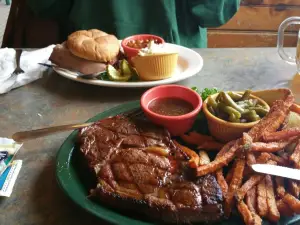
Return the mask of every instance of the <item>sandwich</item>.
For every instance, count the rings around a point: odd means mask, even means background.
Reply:
[[[67,40],[61,44],[55,46],[51,55],[49,59],[52,63],[60,67],[73,71],[77,71],[83,74],[95,74],[100,73],[105,71],[108,64],[114,64],[117,60],[119,53],[120,49],[119,40],[115,36],[99,30],[95,29],[89,30],[83,30],[77,31],[69,35]]]

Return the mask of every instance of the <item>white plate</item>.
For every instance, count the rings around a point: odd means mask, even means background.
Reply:
[[[112,87],[126,88],[137,87],[150,87],[165,84],[169,84],[178,82],[186,79],[191,77],[195,75],[202,69],[203,65],[203,60],[201,56],[196,52],[188,48],[174,44],[166,43],[171,47],[175,48],[178,52],[178,63],[177,67],[173,76],[167,79],[155,81],[146,81],[124,82],[109,81],[97,80],[91,80],[79,78],[72,72],[65,69],[53,68],[57,73],[65,77],[75,81],[94,85]]]

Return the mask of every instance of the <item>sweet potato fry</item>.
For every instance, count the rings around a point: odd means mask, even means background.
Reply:
[[[226,165],[231,161],[232,161],[235,156],[235,154],[240,147],[239,142],[240,144],[240,140],[236,140],[238,141],[233,142],[234,144],[229,150],[222,155],[220,152],[225,152],[221,150],[217,155],[216,159],[210,163],[206,165],[200,166],[197,169],[197,176],[203,176],[207,174],[212,173]],[[224,149],[228,147],[227,143],[223,148]],[[217,156],[220,155],[219,157]]]
[[[253,142],[253,138],[247,133],[244,132],[242,136],[242,143],[243,145],[247,145],[247,148],[244,149],[248,150],[250,148]]]
[[[252,225],[262,225],[262,218],[254,212],[251,211],[252,215],[254,219],[254,224]]]
[[[257,163],[262,164],[266,163],[270,158],[271,160],[271,155],[268,153],[262,152],[259,156],[256,161]]]
[[[289,114],[285,119],[283,123],[282,123],[280,127],[277,131],[285,130],[291,128],[289,126],[290,114],[289,112]]]
[[[251,211],[256,212],[257,198],[256,193],[256,189],[257,191],[256,187],[254,187],[248,191],[245,198],[245,201],[247,205],[250,210]]]
[[[233,174],[234,168],[230,168],[230,170],[228,171],[225,179],[228,184],[231,182]]]
[[[270,175],[266,175],[266,180],[265,178],[266,184],[267,197],[268,211],[269,211],[267,217],[270,221],[275,222],[277,222],[280,218],[280,214],[277,207],[274,192],[273,183],[272,179]]]
[[[294,213],[299,214],[300,214],[300,201],[292,195],[288,193],[284,196],[283,200],[293,211]]]
[[[300,169],[300,141],[299,139],[295,149],[294,148],[294,152],[290,155],[290,159],[293,163],[295,166],[295,167]]]
[[[228,165],[228,163],[234,159],[236,152],[240,149],[248,148],[249,147],[248,143],[244,143],[242,138],[237,140],[234,140],[226,144],[220,151],[217,155],[214,161],[209,164],[202,166],[201,166],[197,168],[197,176],[202,176],[215,171],[221,168],[226,165]]]
[[[216,178],[219,185],[222,191],[223,196],[225,199],[228,191],[228,185],[224,177],[223,173],[223,169],[220,169],[216,171]]]
[[[264,141],[269,142],[275,142],[290,139],[291,137],[300,136],[300,128],[291,128],[287,129],[275,132],[264,134],[263,139]]]
[[[247,133],[244,132],[242,137],[241,140],[241,145],[244,146],[240,148],[237,155],[240,158],[244,158],[245,156],[246,154],[246,157],[249,152],[250,154],[249,149],[251,149],[251,148],[253,141],[252,137]],[[255,158],[251,158],[248,160],[252,161],[250,160],[255,160]]]
[[[232,208],[234,203],[234,196],[236,191],[241,185],[243,177],[243,174],[245,166],[245,160],[241,159],[237,159],[234,164],[234,170],[232,179],[229,186],[227,195],[225,201],[224,212],[226,217],[229,217],[231,213]]]
[[[276,204],[278,209],[280,213],[280,215],[286,216],[289,217],[293,216],[294,214],[292,210],[283,200],[284,199],[281,199],[277,201],[276,200]]]
[[[277,164],[282,166],[286,166],[290,163],[289,162],[286,158],[278,156],[272,153],[270,153],[270,156],[271,160],[275,161],[276,163],[277,161]]]
[[[249,191],[247,192],[245,200],[248,207],[251,212],[254,219],[254,225],[260,225],[262,224],[262,220],[256,212],[257,212],[256,208],[257,202],[256,191],[256,187],[254,187]]]
[[[183,140],[184,141],[188,144],[196,145],[200,145],[204,143],[205,142],[210,141],[214,141],[213,137],[205,135],[200,134],[200,133],[195,132],[191,132],[187,134],[185,134],[180,136]]]
[[[223,169],[222,168],[216,171],[216,175],[217,181],[221,188],[224,197],[225,199],[228,189],[228,184],[224,177],[223,173]],[[223,154],[229,150],[233,143],[232,141],[228,143],[227,143],[218,154],[217,153],[216,159],[220,158]]]
[[[240,213],[246,225],[253,225],[254,223],[254,219],[251,212],[247,206],[243,201],[242,201],[237,204],[238,211],[240,212]]]
[[[285,194],[286,190],[285,192],[284,182],[284,178],[282,177],[277,177],[273,178],[275,179],[276,188],[275,188],[277,196],[280,196],[278,197],[283,198]]]
[[[253,175],[243,184],[241,188],[238,189],[236,193],[236,197],[238,201],[242,201],[247,192],[255,186],[262,180],[264,179],[264,175],[260,174],[256,174],[254,175]]]
[[[200,165],[205,165],[209,163],[210,163],[210,159],[208,155],[205,151],[199,151],[199,165],[202,166]]]
[[[253,143],[251,147],[251,151],[258,152],[275,152],[279,151],[283,149],[292,142],[295,138],[290,138],[289,140],[281,142],[271,142],[267,143],[261,142],[257,142]]]
[[[187,147],[180,144],[176,141],[174,139],[174,144],[184,152],[190,157],[189,163],[190,167],[195,168],[197,168],[199,164],[199,156],[196,152],[192,150]]]
[[[256,159],[254,154],[252,152],[248,152],[247,155],[247,165],[250,166],[256,163]]]
[[[269,160],[265,163],[268,164],[273,165],[277,165],[277,162],[272,160]]]
[[[266,186],[265,179],[264,179],[258,184],[257,189],[257,205],[258,213],[261,217],[265,217],[268,213],[268,209],[267,198]]]
[[[251,128],[251,129],[248,133],[252,138],[255,143],[257,141],[265,134],[277,131],[278,129],[284,121],[288,114],[291,106],[294,102],[294,97],[290,90],[286,92],[289,92],[283,100],[276,100],[273,104],[267,116],[264,117],[258,124]]]
[[[252,176],[254,172],[251,167],[245,167],[243,177],[244,180],[246,180],[250,178],[250,176]]]
[[[234,141],[231,141],[224,145],[222,149],[217,153],[219,154],[217,154],[215,159],[219,159],[221,157],[230,150],[231,146],[232,148],[236,142],[236,140],[232,140]]]
[[[223,149],[221,148],[225,145],[219,142],[213,141],[207,141],[205,142],[201,143],[203,144],[198,145],[197,149],[204,149],[209,151],[218,150]]]
[[[297,181],[291,180],[289,178],[288,183],[288,189],[289,193],[293,195],[294,197],[299,198],[300,191],[299,189],[299,185]]]
[[[224,199],[226,195],[228,190],[228,184],[224,177],[223,173],[223,169],[222,168],[216,171],[216,175],[217,181],[221,188],[224,197]],[[230,141],[232,142],[227,143],[218,154],[217,153],[216,159],[220,158],[221,156],[227,152],[234,143],[234,141]]]
[[[300,107],[296,104],[295,103],[291,105],[290,110],[293,112],[300,114]]]
[[[247,178],[249,176],[253,173],[253,170],[249,167],[245,167],[244,171],[243,178]],[[230,183],[233,175],[233,168],[231,168],[226,175],[226,178],[225,179],[228,184]]]

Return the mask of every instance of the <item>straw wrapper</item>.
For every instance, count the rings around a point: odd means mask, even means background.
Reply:
[[[22,160],[14,160],[14,158],[21,147],[23,145],[15,142],[11,139],[5,138],[1,138],[0,136],[0,196],[2,196],[9,197],[11,194],[18,175],[22,165]]]

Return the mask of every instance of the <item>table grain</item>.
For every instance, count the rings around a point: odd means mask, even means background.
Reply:
[[[70,123],[82,122],[99,113],[114,106],[133,100],[138,100],[145,89],[138,88],[126,89],[108,88],[84,84],[69,80],[51,71],[47,71],[43,78],[25,86],[16,89],[6,94],[0,96],[0,137],[8,137],[13,133],[18,131]],[[26,142],[17,157],[23,160],[23,165],[13,192],[10,198],[0,198],[0,225],[84,225],[107,224],[82,210],[66,197],[57,184],[55,174],[55,157],[59,148],[70,132],[66,132]],[[241,48],[237,49],[194,49],[204,58],[204,66],[201,72],[195,76],[185,81],[178,83],[190,87],[195,86],[199,88],[210,87],[216,87],[223,90],[236,90],[251,89],[255,90],[282,87],[288,87],[296,71],[296,66],[287,64],[280,59],[275,48]],[[288,50],[294,53],[294,48]]]

